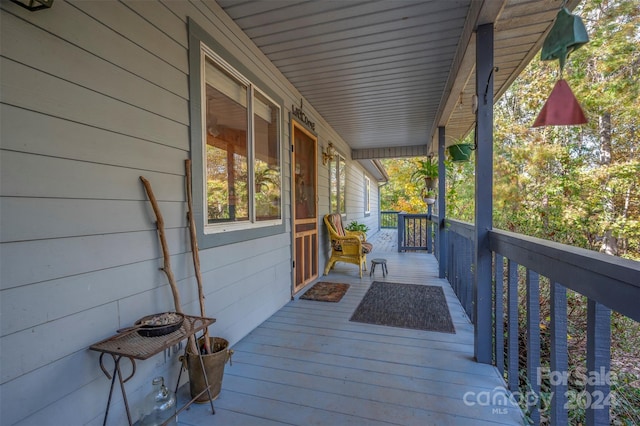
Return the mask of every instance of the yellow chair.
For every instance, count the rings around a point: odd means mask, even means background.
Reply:
[[[339,213],[329,214],[324,216],[324,222],[329,232],[331,243],[331,255],[323,273],[327,276],[329,272],[338,261],[355,264],[359,266],[359,273],[361,279],[363,269],[366,270],[366,254],[373,250],[373,244],[366,242],[366,233],[358,231],[346,231],[342,224],[342,218]]]

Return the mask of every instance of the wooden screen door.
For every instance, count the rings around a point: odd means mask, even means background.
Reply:
[[[294,294],[318,277],[318,235],[317,204],[317,137],[297,123],[293,119],[291,131],[293,143],[292,172],[293,235],[294,279]]]

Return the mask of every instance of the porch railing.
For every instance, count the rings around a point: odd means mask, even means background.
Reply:
[[[528,417],[534,425],[540,424],[541,382],[546,378],[550,386],[547,398],[550,410],[550,425],[569,425],[567,407],[585,408],[586,425],[610,425],[610,355],[611,341],[610,320],[611,309],[640,322],[640,310],[636,302],[640,299],[640,266],[635,262],[583,249],[499,230],[492,230],[489,234],[494,260],[493,281],[491,290],[493,327],[493,361],[505,378],[509,388],[526,409]],[[447,219],[447,276],[471,321],[475,322],[473,305],[474,300],[474,248],[475,232],[472,224]],[[587,297],[586,391],[576,396],[568,391],[567,377],[571,375],[567,352],[567,288]],[[548,366],[541,366],[541,324],[548,322],[550,333],[550,357]],[[549,287],[549,306],[542,306],[550,312],[549,319],[541,318],[540,302],[541,280],[547,280]],[[522,381],[519,373],[519,361],[523,344],[526,349],[526,379]],[[519,312],[524,320],[526,332],[521,345],[519,330]],[[525,303],[521,304],[518,298],[519,285],[525,288]],[[521,382],[525,382],[528,387],[524,393]]]
[[[416,214],[398,213],[398,242],[397,246],[399,252],[410,250],[425,250],[431,253],[433,245],[434,224],[430,219],[429,214]]]
[[[448,235],[447,256],[449,260],[446,270],[447,277],[453,289],[461,303],[470,320],[475,323],[473,305],[473,260],[475,256],[474,244],[475,236],[475,230],[473,225],[468,223],[452,220],[447,220],[447,231]]]
[[[398,217],[399,211],[380,211],[380,228],[387,228],[396,229],[398,226]]]

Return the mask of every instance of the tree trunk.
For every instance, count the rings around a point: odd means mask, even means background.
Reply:
[[[616,256],[618,255],[618,243],[617,238],[612,236],[612,230],[607,230],[604,235],[602,240],[602,244],[600,248],[600,252],[611,255]]]
[[[606,167],[611,164],[612,156],[611,133],[611,115],[608,111],[599,116],[600,149],[601,147],[600,160],[600,165]],[[603,193],[603,211],[605,221],[609,227],[614,219],[615,209],[613,202],[613,197],[612,190],[607,179]],[[617,238],[612,233],[611,229],[608,227],[603,236],[600,252],[616,256],[618,253],[618,245]]]

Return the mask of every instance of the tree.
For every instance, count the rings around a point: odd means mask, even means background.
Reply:
[[[426,206],[420,195],[425,182],[412,179],[412,175],[419,166],[421,158],[403,158],[401,159],[389,159],[381,160],[390,178],[389,182],[381,188],[381,209],[386,210],[403,211],[409,213],[424,213],[426,210]]]
[[[603,249],[610,253],[632,258],[640,258],[638,183],[640,168],[638,129],[640,86],[637,71],[640,60],[640,6],[632,0],[586,2],[576,13],[583,15],[592,41],[572,54],[565,68],[564,76],[581,102],[590,122],[583,126],[529,129],[559,74],[557,64],[533,60],[496,106],[496,143],[495,215],[495,226],[590,249]]]

